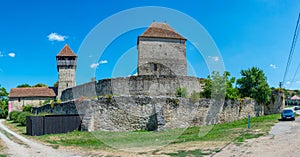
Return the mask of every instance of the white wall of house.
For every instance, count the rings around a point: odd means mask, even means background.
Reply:
[[[45,101],[50,100],[54,100],[54,98],[48,97],[27,97],[23,98],[9,98],[9,101],[12,105],[12,111],[21,111],[23,106],[29,105],[38,106]]]

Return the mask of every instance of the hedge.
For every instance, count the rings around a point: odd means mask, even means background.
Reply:
[[[9,114],[10,120],[11,120],[15,122],[20,123],[22,125],[26,125],[26,116],[31,116],[32,114],[33,113],[25,112],[17,111],[13,111]]]
[[[26,125],[26,118],[27,116],[31,116],[32,114],[33,113],[26,112],[22,112],[22,113],[18,115],[17,120],[17,122],[24,126]]]

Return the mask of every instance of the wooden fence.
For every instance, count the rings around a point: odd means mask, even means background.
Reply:
[[[33,136],[37,136],[47,134],[67,133],[76,130],[81,130],[81,119],[79,115],[78,114],[76,115],[56,115],[36,116],[27,116],[26,119],[26,133],[29,135]]]

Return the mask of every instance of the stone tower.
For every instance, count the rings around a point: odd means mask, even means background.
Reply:
[[[166,75],[187,76],[186,48],[186,39],[179,34],[166,23],[162,23],[154,22],[150,26],[143,34],[138,37],[138,75]]]
[[[60,99],[61,97],[62,92],[66,89],[69,88],[76,86],[75,75],[76,69],[77,55],[72,51],[70,47],[66,44],[58,54],[57,53],[56,59],[57,63],[57,67],[59,78],[58,90],[57,99]]]

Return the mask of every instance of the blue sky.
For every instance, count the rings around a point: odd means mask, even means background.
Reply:
[[[282,81],[298,15],[300,10],[300,1],[290,0],[231,0],[227,1],[215,0],[206,1],[186,0],[164,0],[160,1],[138,0],[84,1],[80,0],[64,1],[53,0],[49,1],[39,1],[5,0],[0,2],[0,84],[9,90],[20,84],[27,83],[33,85],[40,82],[52,86],[58,79],[55,56],[65,44],[69,44],[73,51],[78,52],[84,40],[91,30],[104,20],[121,11],[132,8],[147,6],[157,6],[170,8],[181,12],[193,18],[203,26],[213,39],[219,49],[221,56],[209,56],[212,61],[224,60],[225,70],[230,72],[234,77],[239,78],[241,70],[256,66],[264,70],[270,86],[278,87],[279,82]],[[135,73],[134,68],[137,63],[136,44],[137,38],[146,28],[141,28],[126,32],[113,41],[105,50],[100,58],[91,58],[95,61],[93,65],[86,65],[90,68],[95,70],[95,77],[98,79],[110,77],[127,76]],[[209,73],[205,60],[195,48],[192,42],[188,41],[187,46],[187,59],[195,70],[195,75],[206,78]],[[291,82],[297,67],[300,62],[300,40],[296,46],[292,61],[285,84],[287,88],[300,89],[300,74],[296,74],[295,81]],[[134,16],[131,20],[121,19],[118,26],[122,27],[122,24],[134,21]],[[149,25],[154,21],[168,22],[168,19],[149,19]],[[116,68],[119,59],[126,59],[126,66],[121,64]],[[188,23],[184,29],[190,32]],[[111,28],[112,33],[115,28]],[[200,47],[202,43],[198,43]]]

